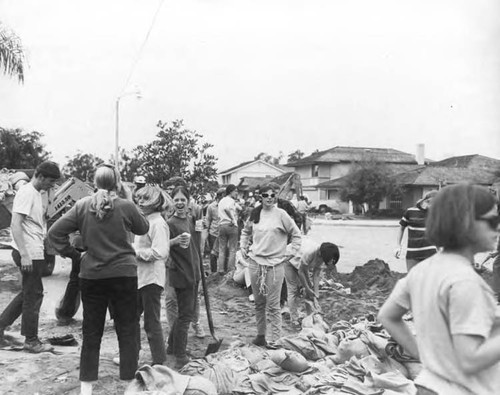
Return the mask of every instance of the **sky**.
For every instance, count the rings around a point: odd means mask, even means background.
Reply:
[[[202,133],[204,141],[212,143],[220,171],[251,159],[261,152],[285,156],[298,149],[306,154],[338,146],[385,147],[415,154],[417,144],[425,143],[425,157],[436,160],[456,155],[479,154],[500,159],[500,1],[491,0],[162,0],[0,0],[0,22],[14,30],[23,41],[28,63],[24,84],[0,74],[0,127],[43,132],[43,141],[55,160],[62,164],[79,151],[109,159],[114,152],[116,101],[120,96],[120,146],[127,149],[152,141],[158,131],[157,123],[183,119],[186,128]],[[138,86],[143,98],[139,101],[132,93]],[[144,41],[155,15],[155,23],[144,46]]]

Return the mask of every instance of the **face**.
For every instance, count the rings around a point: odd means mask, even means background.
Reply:
[[[54,187],[55,184],[57,180],[56,178],[40,176],[40,190],[48,190]]]
[[[187,215],[187,207],[188,201],[186,196],[180,192],[178,192],[173,198],[175,213],[177,216],[184,217]]]
[[[429,198],[428,198],[421,203],[421,207],[424,209],[429,209],[432,203],[433,198],[431,197]]]
[[[276,200],[276,194],[271,188],[270,190],[264,191],[261,192],[262,202],[263,207],[265,208],[269,208],[273,206],[275,204]]]
[[[142,195],[137,198],[137,203],[140,209],[143,213],[144,214],[149,214],[153,212],[153,210],[151,206],[146,206],[146,204],[145,204],[149,199],[149,197],[147,196],[142,196]]]
[[[474,228],[474,232],[475,252],[482,252],[491,251],[495,250],[499,233],[499,218],[497,214],[497,208],[493,207],[490,211],[483,215],[478,219],[475,220]]]
[[[173,185],[166,187],[165,190],[170,197],[172,193],[175,188],[175,186]]]
[[[238,191],[236,189],[230,193],[230,196],[234,199],[236,199],[238,195]]]

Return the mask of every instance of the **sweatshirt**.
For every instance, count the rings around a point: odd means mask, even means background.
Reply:
[[[290,236],[290,250],[291,254],[296,255],[300,249],[301,243],[301,234],[296,224],[284,210],[274,206],[269,210],[262,209],[259,222],[255,223],[249,220],[246,223],[241,236],[240,247],[248,251],[249,257],[259,264],[267,266],[274,266],[283,262],[287,253],[287,245]]]
[[[48,233],[49,241],[56,251],[62,255],[70,257],[79,254],[70,243],[69,234],[76,231],[80,231],[85,252],[82,256],[81,260],[79,277],[86,279],[98,279],[118,277],[137,277],[137,263],[134,249],[131,243],[132,234],[141,235],[147,233],[149,226],[147,219],[141,214],[133,202],[120,198],[114,199],[114,208],[103,220],[98,220],[94,213],[90,211],[92,195],[77,201],[73,207],[51,226]]]

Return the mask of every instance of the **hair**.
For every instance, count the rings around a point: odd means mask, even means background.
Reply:
[[[37,178],[40,174],[44,177],[58,179],[61,177],[61,173],[59,167],[55,162],[49,161],[44,161],[37,166],[34,174]]]
[[[186,197],[189,202],[190,198],[190,194],[186,186],[176,186],[173,190],[171,196],[173,200],[174,196],[180,192],[181,193]]]
[[[228,184],[225,191],[227,197],[228,196],[230,195],[233,191],[237,189],[237,187],[233,184],[229,184],[229,186]]]
[[[445,187],[439,192],[433,200],[426,222],[426,236],[429,241],[438,247],[442,247],[449,250],[456,250],[470,245],[474,243],[474,226],[475,220],[494,208],[497,202],[494,196],[485,188],[480,186],[468,184],[459,184]]]
[[[261,187],[260,188],[260,193],[267,192],[265,191],[271,190],[276,193],[280,190],[280,186],[277,183],[273,182],[268,182],[270,183],[265,184]]]
[[[118,197],[117,192],[120,188],[121,185],[120,180],[120,176],[117,170],[111,165],[101,165],[96,171],[94,179],[94,183],[98,190],[93,194],[90,209],[95,214],[98,220],[104,219],[108,213],[112,212],[114,208],[114,200]]]
[[[334,261],[334,265],[339,261],[340,255],[338,246],[332,243],[328,242],[325,242],[321,244],[320,249],[320,255],[323,259],[325,263],[328,262],[333,259]]]
[[[219,188],[216,193],[216,199],[217,199],[221,200],[220,199],[225,196],[225,189],[223,188]]]
[[[162,191],[159,187],[155,186],[147,185],[137,191],[136,198],[141,198],[145,199],[144,206],[150,208],[154,212],[161,212],[165,209],[167,204],[167,200],[165,196],[166,192]]]
[[[179,176],[174,176],[163,182],[162,187],[166,189],[167,188],[172,186],[176,187],[178,186],[182,186],[187,188],[188,185],[185,179]]]

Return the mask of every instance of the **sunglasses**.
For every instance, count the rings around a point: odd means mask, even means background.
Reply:
[[[497,230],[498,226],[500,223],[500,216],[498,215],[490,217],[484,217],[476,218],[476,220],[483,221],[485,221],[492,230]]]
[[[261,195],[262,197],[267,198],[269,197],[274,198],[276,195],[274,193],[270,194],[266,193],[262,193]]]

